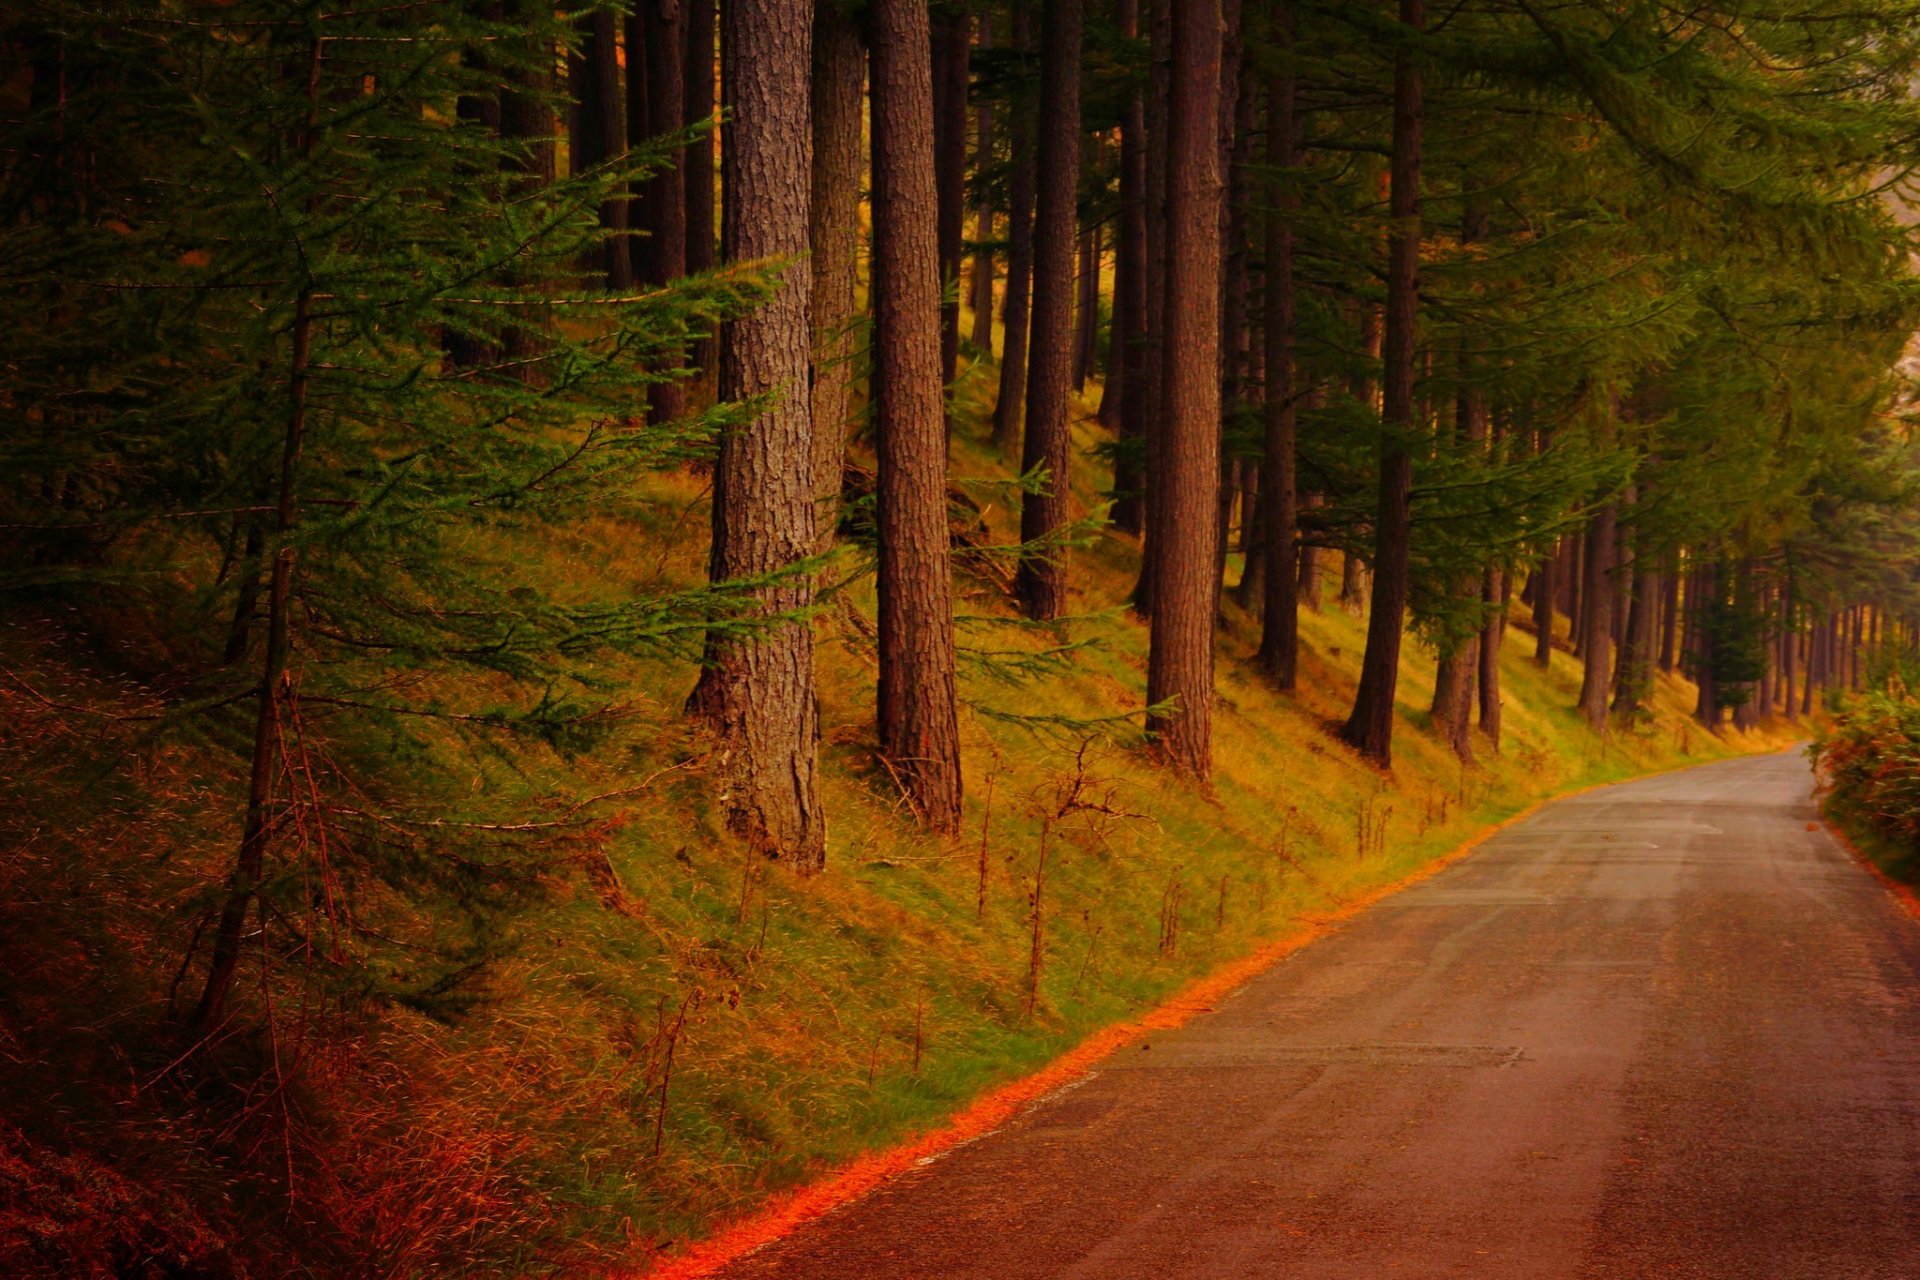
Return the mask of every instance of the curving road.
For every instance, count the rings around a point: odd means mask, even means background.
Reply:
[[[1920,1275],[1920,929],[1880,884],[1816,829],[1807,766],[1797,753],[1716,764],[1568,798],[1493,837],[1471,858],[1384,903],[1250,983],[1211,1015],[1124,1052],[1003,1129],[891,1183],[732,1267],[727,1277],[1191,1277],[1368,1280],[1403,1277],[1761,1280],[1909,1280]]]

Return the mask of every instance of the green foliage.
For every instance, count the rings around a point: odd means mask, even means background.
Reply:
[[[1810,749],[1830,788],[1828,806],[1849,827],[1862,828],[1892,851],[1894,866],[1910,878],[1920,863],[1920,701],[1898,677],[1848,700]]]
[[[74,610],[124,665],[170,693],[157,737],[245,753],[265,672],[286,706],[272,770],[274,857],[259,888],[270,935],[307,916],[313,878],[326,879],[339,990],[436,992],[505,942],[491,915],[529,887],[547,828],[522,787],[457,787],[430,749],[446,733],[469,742],[478,774],[513,774],[502,742],[517,736],[564,753],[590,749],[618,712],[595,663],[606,653],[691,653],[760,583],[659,591],[586,573],[558,587],[514,558],[514,538],[533,529],[559,541],[585,517],[637,517],[635,479],[701,454],[745,410],[725,405],[673,423],[639,421],[649,382],[684,374],[663,358],[763,296],[771,264],[742,264],[660,289],[614,297],[580,265],[605,242],[597,210],[670,156],[667,138],[592,171],[549,179],[561,99],[552,89],[554,53],[575,39],[571,20],[549,8],[469,5],[322,7],[253,0],[211,7],[39,0],[8,12],[9,43],[36,85],[1,182],[0,365],[8,370],[7,410],[0,417],[0,589],[12,609]],[[425,895],[463,903],[470,921],[465,939],[414,937],[401,904]],[[511,137],[491,125],[510,97],[545,126]],[[445,961],[438,971],[408,949],[424,945]],[[460,821],[435,817],[460,795]]]

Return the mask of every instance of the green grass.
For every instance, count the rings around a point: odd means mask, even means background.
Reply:
[[[1099,1028],[1144,1010],[1194,978],[1416,869],[1541,798],[1577,786],[1776,744],[1774,736],[1712,738],[1687,721],[1691,686],[1662,679],[1649,717],[1600,740],[1572,713],[1579,668],[1564,652],[1544,671],[1531,662],[1532,636],[1515,628],[1503,653],[1506,735],[1503,751],[1466,770],[1423,724],[1433,659],[1408,644],[1392,774],[1372,769],[1330,733],[1351,700],[1365,628],[1333,603],[1303,615],[1301,691],[1281,697],[1253,672],[1258,625],[1231,606],[1220,634],[1214,781],[1198,788],[1154,766],[1134,729],[1037,735],[984,710],[1075,721],[1140,710],[1147,631],[1122,609],[1139,554],[1131,539],[1107,532],[1072,556],[1076,620],[1052,640],[1094,640],[1061,672],[1021,684],[974,672],[962,679],[967,804],[963,835],[948,842],[920,832],[873,752],[872,580],[857,581],[819,623],[828,870],[807,881],[749,856],[719,828],[703,742],[678,715],[695,673],[689,664],[616,662],[601,673],[629,715],[611,747],[588,760],[532,752],[488,758],[449,738],[409,768],[451,798],[600,793],[658,774],[650,788],[577,844],[503,927],[507,939],[472,1009],[447,1021],[390,1003],[314,1057],[299,1150],[327,1174],[307,1192],[328,1216],[314,1229],[377,1258],[381,1272],[592,1270],[694,1237],[838,1163],[935,1125],[988,1087],[1032,1071]],[[185,805],[176,798],[220,781],[190,752],[139,807],[149,857],[113,852],[97,870],[115,881],[88,909],[102,943],[89,954],[120,1005],[89,1011],[137,1027],[178,960],[182,895],[223,875],[235,816],[231,785]],[[696,582],[706,559],[703,482],[679,474],[662,479],[641,514],[476,549],[553,588]],[[210,1162],[185,1132],[164,1138],[212,1219],[234,1232],[292,1230],[264,1203],[272,1172]],[[1109,812],[1081,810],[1050,824],[1038,1000],[1027,1014],[1033,888],[1044,814],[1076,774]],[[960,382],[953,468],[962,477],[1006,476],[983,435],[991,376],[981,371]],[[962,578],[958,611],[1011,619],[1010,603],[991,580]],[[14,865],[8,884],[74,882],[78,858]],[[8,653],[48,686],[79,677],[11,640]],[[51,1027],[67,1014],[49,1001],[15,1008],[13,1025]],[[1042,647],[1047,634],[993,627],[992,645]],[[1018,512],[996,502],[985,517],[999,540],[1012,540]],[[1086,459],[1074,480],[1083,503],[1097,503],[1098,469]],[[984,912],[975,912],[983,847],[987,874]]]

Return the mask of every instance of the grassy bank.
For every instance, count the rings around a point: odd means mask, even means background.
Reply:
[[[829,866],[809,881],[753,859],[717,825],[709,746],[681,723],[691,665],[626,662],[602,673],[621,714],[596,752],[489,752],[453,732],[392,755],[388,783],[451,808],[615,794],[522,864],[511,892],[478,911],[387,901],[381,926],[475,959],[445,991],[425,994],[389,968],[384,983],[299,1006],[292,957],[261,988],[279,1000],[274,1031],[219,1074],[187,1075],[155,1031],[196,914],[231,857],[238,813],[218,742],[144,743],[151,686],[117,676],[124,655],[77,651],[54,618],[1,635],[0,740],[10,760],[0,957],[13,976],[0,1015],[9,1067],[0,1086],[0,1190],[54,1208],[12,1235],[84,1248],[155,1248],[260,1274],[538,1273],[633,1266],[865,1151],[899,1141],[1202,975],[1442,855],[1484,828],[1560,790],[1785,742],[1785,736],[1709,737],[1687,720],[1692,687],[1662,678],[1647,716],[1600,739],[1573,714],[1579,666],[1563,652],[1543,671],[1518,626],[1503,653],[1506,736],[1501,751],[1464,768],[1425,723],[1433,658],[1411,643],[1404,658],[1395,769],[1376,771],[1333,737],[1356,683],[1364,624],[1332,602],[1303,616],[1301,692],[1277,696],[1252,671],[1258,626],[1229,602],[1220,638],[1215,778],[1200,788],[1154,767],[1138,748],[1147,630],[1123,609],[1139,548],[1109,532],[1074,554],[1077,621],[1040,632],[1017,625],[990,555],[966,565],[960,588],[967,816],[960,839],[927,838],[873,754],[873,591],[851,551],[838,562],[849,584],[820,617]],[[706,560],[703,481],[688,473],[663,479],[636,511],[472,554],[555,584],[650,586],[698,580]],[[962,381],[954,467],[982,505],[980,541],[1011,541],[1018,514],[1004,464],[983,441],[984,375]],[[1090,504],[1100,479],[1090,459],[1075,480]]]

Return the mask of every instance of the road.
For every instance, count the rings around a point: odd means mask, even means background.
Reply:
[[[1920,925],[1814,823],[1807,766],[1793,753],[1716,764],[1566,798],[1496,835],[1469,859],[1375,907],[1245,986],[1214,1013],[1123,1052],[997,1132],[900,1178],[724,1271],[728,1277],[1235,1278],[1375,1280],[1391,1277],[1775,1280],[1920,1278]]]

